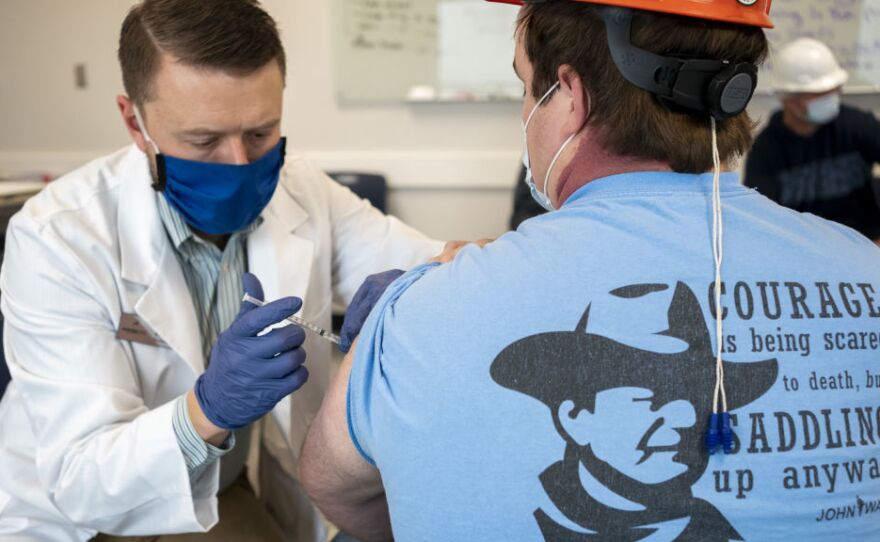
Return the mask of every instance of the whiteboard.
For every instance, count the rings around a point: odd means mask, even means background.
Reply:
[[[337,98],[342,103],[421,101],[449,101],[520,100],[523,88],[511,70],[517,8],[476,0],[335,0],[335,63]],[[776,28],[767,31],[771,52],[760,73],[758,92],[769,93],[773,87],[773,56],[781,45],[801,36],[813,37],[827,43],[850,74],[845,90],[849,92],[880,92],[880,0],[775,0],[771,12]]]
[[[778,0],[772,3],[771,17],[777,27],[766,32],[770,43],[770,54],[760,76],[759,90],[769,91],[773,84],[773,57],[779,47],[798,37],[811,37],[826,43],[833,51],[844,69],[850,72],[850,78],[845,88],[848,92],[880,92],[880,0]]]
[[[512,68],[515,46],[514,34],[518,10],[508,6],[501,6],[487,2],[470,0],[442,0],[438,7],[439,42],[438,51],[438,86],[440,99],[478,100],[507,99],[511,100],[522,99],[523,85],[516,76]]]
[[[398,102],[403,101],[462,101],[521,100],[523,87],[512,71],[515,23],[518,11],[515,7],[488,3],[481,0],[335,0],[335,65],[337,97],[341,103]]]
[[[335,0],[335,65],[337,96],[341,102],[401,101],[413,88],[431,87],[435,84],[437,69],[437,2],[430,0]]]

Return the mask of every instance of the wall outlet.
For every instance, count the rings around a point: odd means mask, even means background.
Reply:
[[[84,63],[77,63],[74,67],[75,84],[75,88],[80,89],[86,89],[88,85],[87,77],[86,64]]]

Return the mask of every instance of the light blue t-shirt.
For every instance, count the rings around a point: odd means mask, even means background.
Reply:
[[[734,174],[722,175],[724,372],[727,403],[735,421],[735,453],[708,456],[703,444],[715,386],[711,177],[657,172],[608,177],[585,185],[558,211],[530,220],[485,248],[467,247],[451,264],[416,268],[390,287],[363,328],[351,376],[348,403],[349,429],[356,447],[381,470],[397,541],[683,541],[774,540],[819,541],[880,540],[880,252],[873,243],[845,227],[783,208],[740,184]]]

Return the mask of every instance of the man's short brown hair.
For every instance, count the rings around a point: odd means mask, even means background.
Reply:
[[[583,2],[557,1],[538,5],[526,5],[519,20],[518,29],[534,72],[531,92],[535,96],[542,96],[558,79],[558,66],[569,64],[581,77],[591,100],[590,123],[601,130],[601,140],[605,149],[618,155],[668,163],[674,171],[685,173],[703,173],[713,168],[709,114],[670,109],[657,101],[656,97],[626,81],[615,66],[608,47],[605,26],[594,6]],[[635,46],[665,56],[712,59],[756,63],[760,63],[767,54],[767,41],[761,29],[691,18],[634,10],[631,41]],[[741,155],[751,147],[753,123],[744,111],[736,116],[718,123],[718,144],[722,162]]]
[[[189,66],[245,75],[252,73],[273,60],[277,61],[283,76],[286,69],[285,55],[275,21],[261,8],[257,0],[144,0],[131,9],[122,25],[118,53],[125,89],[129,97],[139,106],[152,98],[152,82],[159,65],[160,56],[164,51]]]

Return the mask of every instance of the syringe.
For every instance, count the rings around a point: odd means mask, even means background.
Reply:
[[[296,316],[291,316],[286,318],[286,320],[296,325],[313,332],[319,336],[337,345],[340,343],[340,337],[337,335],[301,318]],[[245,293],[243,297],[243,301],[248,302],[257,306],[263,306],[265,302]]]

